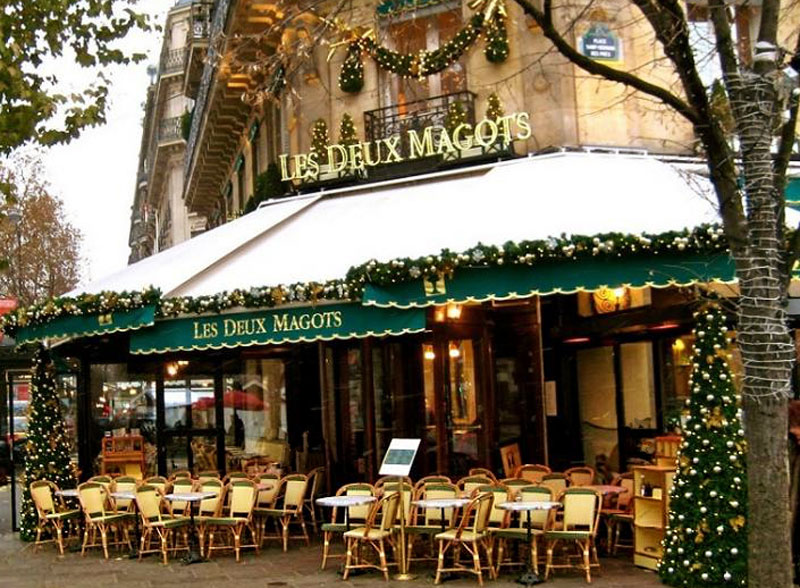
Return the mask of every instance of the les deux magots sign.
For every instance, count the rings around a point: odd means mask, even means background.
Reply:
[[[320,173],[362,170],[369,167],[464,151],[476,146],[489,147],[501,139],[507,144],[514,140],[525,140],[532,136],[528,112],[520,112],[494,119],[484,118],[474,125],[462,122],[450,132],[440,126],[430,126],[421,131],[410,129],[406,131],[409,153],[405,157],[401,152],[401,135],[396,135],[374,141],[362,142],[347,146],[336,143],[327,147],[327,169],[321,169],[320,153],[315,152],[293,155],[283,154],[279,156],[282,180],[316,180]]]

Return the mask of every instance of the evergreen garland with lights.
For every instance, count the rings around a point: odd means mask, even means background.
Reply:
[[[496,93],[492,92],[487,99],[487,106],[485,116],[488,120],[498,121],[505,113],[501,102]]]
[[[38,516],[30,494],[29,486],[33,481],[46,480],[53,482],[61,489],[75,488],[75,479],[72,472],[69,444],[65,435],[66,427],[63,420],[61,404],[56,391],[55,368],[48,351],[40,345],[33,357],[33,373],[30,385],[30,399],[23,479],[22,484],[23,488],[20,523],[20,537],[28,542],[35,539]]]
[[[312,141],[310,151],[312,153],[317,153],[319,162],[323,163],[327,162],[327,150],[330,143],[326,120],[319,118],[313,123],[311,131]]]
[[[486,24],[485,30],[486,44],[484,51],[485,58],[491,63],[503,63],[508,58],[509,52],[509,46],[506,25],[506,17],[501,11],[497,11]]]
[[[338,143],[343,146],[348,146],[356,144],[360,141],[359,140],[355,124],[352,117],[349,113],[344,113],[342,116],[339,127],[339,139]]]
[[[444,121],[444,127],[448,134],[452,135],[459,125],[467,123],[467,114],[464,106],[461,101],[455,101],[449,105]]]
[[[358,42],[348,44],[347,53],[341,68],[338,81],[340,89],[344,92],[351,93],[357,93],[361,91],[364,85],[364,68],[361,53],[361,48]]]
[[[725,315],[718,306],[713,305],[695,314],[695,346],[684,440],[678,456],[679,467],[670,496],[669,522],[664,541],[664,554],[659,566],[659,573],[664,583],[673,586],[689,587],[712,586],[747,586],[747,500],[745,442],[740,417],[739,397],[733,383],[727,350],[728,342]]]
[[[160,291],[151,287],[138,292],[106,292],[54,298],[44,303],[24,308],[0,317],[0,329],[13,338],[20,327],[44,324],[63,316],[89,316],[130,310],[150,304],[156,305],[156,315],[160,318],[216,312],[237,308],[269,308],[288,303],[314,303],[321,300],[338,301],[360,301],[366,283],[385,286],[452,274],[459,268],[523,265],[532,266],[543,263],[588,259],[609,259],[645,257],[656,255],[725,254],[729,249],[721,226],[705,224],[695,228],[654,234],[638,234],[608,233],[591,236],[575,235],[517,242],[509,241],[501,246],[480,244],[461,252],[444,249],[438,253],[416,258],[398,258],[384,262],[373,259],[349,269],[345,277],[324,282],[308,282],[225,291],[212,295],[188,297],[161,298]]]

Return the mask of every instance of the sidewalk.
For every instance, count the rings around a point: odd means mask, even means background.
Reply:
[[[165,567],[155,555],[148,556],[141,562],[121,557],[115,551],[109,561],[105,561],[100,550],[91,550],[84,559],[77,553],[68,553],[61,559],[50,543],[34,554],[31,545],[19,541],[15,534],[0,534],[0,586],[12,588],[98,588],[108,586],[127,588],[142,588],[202,584],[203,588],[229,588],[233,586],[284,587],[300,587],[323,586],[342,588],[386,585],[379,573],[364,573],[343,582],[336,571],[341,560],[332,560],[326,571],[320,571],[320,545],[313,543],[309,548],[294,543],[285,555],[276,544],[266,548],[258,555],[245,550],[241,563],[237,564],[232,555],[220,555],[210,562],[185,567],[174,559]],[[662,586],[654,573],[633,567],[630,554],[614,558],[601,558],[601,570],[594,572],[591,586],[643,588]],[[412,582],[389,582],[390,586],[413,588],[433,586],[432,568],[429,564],[412,570],[418,577]],[[579,571],[561,571],[547,585],[568,587],[587,586]],[[487,581],[486,587],[509,588],[515,585],[516,572],[505,572],[497,582]],[[446,587],[478,587],[475,577],[466,575],[442,583]]]

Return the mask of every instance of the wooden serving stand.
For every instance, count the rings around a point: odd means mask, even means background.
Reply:
[[[129,436],[104,437],[102,441],[102,473],[106,474],[118,471],[126,475],[131,475],[141,479],[146,471],[145,450],[145,442],[143,436]]]

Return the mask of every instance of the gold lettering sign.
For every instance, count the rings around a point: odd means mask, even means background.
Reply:
[[[196,341],[212,339],[222,339],[258,336],[279,333],[337,328],[343,325],[342,311],[335,311],[319,311],[296,314],[288,312],[272,314],[271,321],[267,317],[229,318],[218,318],[192,321],[192,338]]]
[[[477,146],[488,148],[501,139],[508,145],[514,140],[524,141],[531,137],[530,117],[526,111],[503,116],[496,120],[485,118],[473,125],[466,123],[460,124],[450,132],[440,126],[431,126],[422,130],[410,129],[406,131],[406,141],[410,152],[404,157],[400,151],[401,139],[399,135],[347,146],[336,144],[327,147],[327,168],[322,169],[319,154],[315,152],[293,155],[283,154],[279,156],[282,181],[302,180],[307,181],[317,180],[321,171],[337,173],[345,171],[361,171],[369,167],[465,151]]]

